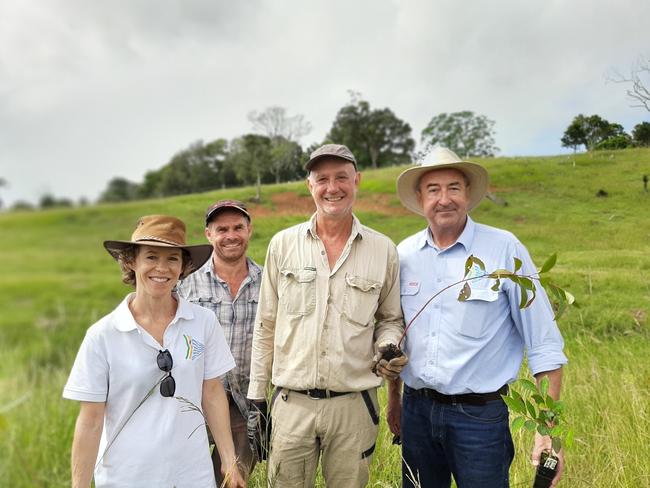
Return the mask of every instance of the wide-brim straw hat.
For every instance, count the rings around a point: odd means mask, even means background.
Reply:
[[[479,164],[462,160],[453,152],[449,149],[437,146],[427,153],[418,165],[403,171],[397,179],[397,194],[402,204],[408,209],[419,215],[424,215],[416,194],[417,188],[421,177],[429,171],[441,169],[456,169],[462,172],[467,178],[469,182],[469,195],[468,212],[477,206],[487,193],[489,180],[487,170]]]
[[[210,257],[212,252],[212,246],[208,244],[186,245],[186,227],[183,221],[175,217],[162,215],[151,215],[140,218],[133,233],[130,241],[114,240],[107,240],[102,244],[116,261],[124,250],[134,245],[144,245],[158,247],[184,249],[189,253],[192,263],[184,269],[180,277],[182,279],[201,267]]]

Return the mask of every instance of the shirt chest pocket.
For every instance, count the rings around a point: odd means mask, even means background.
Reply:
[[[459,323],[460,332],[462,335],[474,338],[480,338],[487,332],[487,328],[495,314],[497,307],[496,303],[499,297],[499,292],[488,289],[478,288],[476,289],[472,288],[470,296],[463,302],[461,302],[462,312],[462,319]]]
[[[346,284],[345,289],[343,310],[346,317],[352,322],[358,325],[367,326],[372,320],[377,309],[378,305],[380,291],[382,286],[381,282],[371,280],[360,276],[349,274],[345,274],[345,280]]]
[[[401,306],[406,320],[410,320],[415,315],[419,309],[422,298],[420,291],[420,282],[413,280],[408,280],[400,282],[400,288]]]
[[[316,269],[283,269],[281,272],[281,280],[279,292],[279,305],[284,308],[286,312],[290,314],[305,315],[312,313],[315,307],[316,295],[315,285],[316,273]]]

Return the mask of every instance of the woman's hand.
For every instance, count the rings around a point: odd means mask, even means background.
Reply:
[[[225,486],[228,488],[246,488],[247,485],[242,476],[236,462],[234,462],[227,466],[222,466],[222,474],[224,477]]]

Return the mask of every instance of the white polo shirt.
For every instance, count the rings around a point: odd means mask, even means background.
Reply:
[[[72,400],[106,403],[104,425],[98,455],[101,460],[95,471],[96,487],[214,487],[215,483],[206,432],[201,414],[187,409],[181,397],[200,407],[203,381],[221,376],[234,367],[235,363],[226,343],[222,329],[212,311],[190,303],[174,294],[178,302],[176,315],[164,334],[162,347],[170,351],[173,358],[172,374],[176,383],[175,398],[163,398],[157,386],[149,397],[138,407],[152,387],[166,374],[158,368],[156,359],[161,347],[156,340],[136,323],[127,305],[136,295],[132,293],[113,311],[88,329],[63,392],[63,397]]]

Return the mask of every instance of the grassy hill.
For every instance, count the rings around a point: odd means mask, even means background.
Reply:
[[[650,486],[647,462],[650,457],[650,277],[650,193],[643,192],[642,175],[650,173],[650,151],[642,149],[556,157],[484,159],[490,173],[492,192],[508,205],[484,201],[472,214],[477,221],[511,230],[526,244],[538,265],[551,253],[558,252],[555,279],[576,296],[582,308],[572,310],[560,321],[570,362],[566,369],[563,399],[568,403],[569,419],[576,431],[577,445],[568,455],[565,486],[627,487]],[[102,247],[102,240],[128,238],[139,215],[165,212],[186,220],[191,243],[203,242],[202,212],[213,201],[220,198],[249,199],[255,192],[248,188],[131,203],[39,212],[0,214],[0,254],[3,266],[0,295],[0,485],[14,487],[69,486],[69,452],[77,405],[60,399],[61,390],[86,328],[114,307],[129,290],[120,283],[118,268]],[[403,209],[394,194],[396,177],[403,167],[364,172],[356,212],[362,222],[390,236],[396,243],[425,226],[424,220]],[[249,249],[253,258],[262,263],[268,241],[279,229],[306,219],[314,208],[303,182],[263,187],[263,204],[251,205],[255,232]],[[373,466],[373,486],[399,486],[399,450],[391,447],[384,428]],[[518,452],[512,472],[513,485],[527,486],[533,474],[527,463],[531,439],[525,435],[516,437]],[[607,196],[596,196],[601,189]]]

